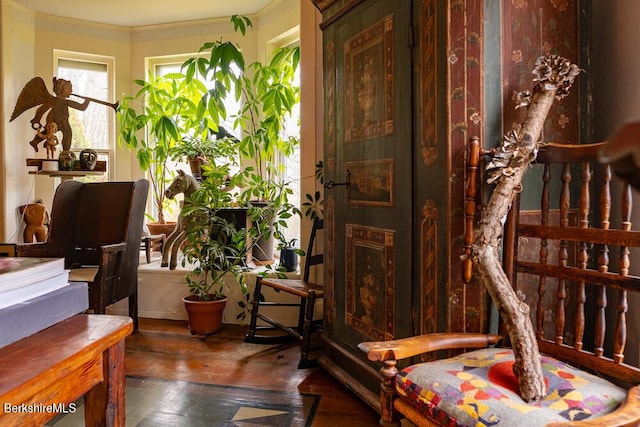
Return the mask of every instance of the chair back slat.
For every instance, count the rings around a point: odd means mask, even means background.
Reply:
[[[624,359],[624,349],[626,345],[627,336],[626,317],[626,313],[628,309],[627,294],[627,289],[618,290],[617,316],[614,339],[614,353],[613,358],[618,363],[622,363]],[[623,187],[622,195],[620,204],[621,218],[621,229],[627,231],[631,230],[632,225],[631,220],[632,203],[631,198],[631,186],[626,182]],[[619,274],[624,277],[629,275],[630,260],[629,256],[630,252],[628,246],[620,246]]]
[[[604,345],[606,330],[606,321],[607,291],[606,287],[602,286],[596,290],[597,294],[596,300],[597,308],[594,344],[595,345],[594,354],[598,357],[602,357],[604,353]],[[600,229],[605,231],[610,229],[611,198],[611,183],[612,175],[610,165],[605,165],[601,170],[602,178],[600,200]],[[598,271],[602,273],[608,272],[609,268],[609,245],[602,243],[598,258]]]
[[[308,248],[306,254],[305,264],[303,274],[303,280],[308,283],[310,275],[310,267],[322,264],[324,262],[324,258],[323,254],[314,254],[316,241],[318,231],[322,230],[324,225],[324,220],[316,217],[313,223],[312,228],[309,239]]]

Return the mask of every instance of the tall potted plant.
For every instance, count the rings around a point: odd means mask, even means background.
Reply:
[[[207,138],[209,126],[217,117],[213,118],[205,112],[198,113],[198,104],[206,90],[202,83],[194,80],[188,80],[183,74],[175,73],[164,76],[150,77],[146,80],[134,80],[140,87],[136,95],[123,97],[117,116],[120,128],[118,141],[120,145],[135,151],[141,170],[147,172],[151,184],[153,200],[157,213],[157,223],[166,224],[165,211],[169,202],[165,195],[166,188],[173,178],[170,163],[172,150],[182,141],[187,138]]]
[[[218,124],[227,116],[223,100],[232,93],[242,103],[239,113],[234,117],[234,130],[238,133],[240,157],[244,184],[240,199],[249,205],[265,207],[269,210],[276,210],[287,205],[290,191],[278,192],[283,183],[284,166],[279,162],[281,157],[290,156],[299,142],[298,138],[284,133],[286,119],[291,116],[294,107],[299,101],[299,89],[294,83],[294,77],[299,61],[299,48],[281,48],[276,50],[268,64],[263,64],[257,61],[247,65],[241,49],[235,43],[220,40],[203,44],[200,50],[201,56],[187,60],[182,66],[188,81],[200,77],[216,82],[215,88],[205,93],[200,103],[207,106],[206,112],[218,115]],[[264,222],[271,216],[254,209],[252,219],[256,225],[266,230],[260,243],[268,242],[255,253],[259,261],[273,259],[273,242],[270,224]],[[247,17],[234,15],[231,20],[236,30],[244,35],[247,27],[251,27],[252,23]]]
[[[186,239],[183,248],[184,257],[181,265],[192,267],[185,277],[190,293],[183,298],[189,321],[189,326],[192,334],[210,334],[218,331],[221,327],[223,311],[226,305],[228,281],[235,280],[240,286],[243,294],[247,293],[243,272],[245,266],[241,259],[246,250],[246,234],[243,226],[224,214],[225,209],[234,204],[234,195],[229,190],[227,178],[229,174],[228,163],[219,166],[214,163],[203,178],[202,186],[184,200],[183,219],[185,225]]]

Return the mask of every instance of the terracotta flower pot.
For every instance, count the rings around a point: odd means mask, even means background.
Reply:
[[[202,301],[195,295],[187,295],[183,300],[188,316],[188,321],[190,330],[193,335],[206,335],[215,333],[221,329],[222,323],[223,311],[226,305],[227,298],[217,299],[211,294],[211,301]]]
[[[165,224],[153,223],[149,222],[147,224],[150,234],[154,235],[163,234],[167,237],[173,232],[176,226],[176,222],[168,222]]]

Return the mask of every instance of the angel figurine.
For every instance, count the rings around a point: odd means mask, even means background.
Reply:
[[[50,94],[47,89],[43,79],[40,77],[34,77],[25,86],[22,90],[19,96],[14,110],[10,119],[11,122],[25,111],[39,105],[31,122],[32,128],[38,131],[44,127],[40,122],[44,114],[48,112],[46,119],[46,123],[55,122],[59,130],[62,134],[62,139],[61,143],[64,151],[70,150],[72,139],[72,131],[69,121],[69,107],[82,111],[86,110],[91,100],[86,98],[83,103],[67,99],[72,93],[72,83],[68,80],[53,78],[53,91],[55,96]],[[39,131],[30,144],[37,153],[39,143],[47,139]]]

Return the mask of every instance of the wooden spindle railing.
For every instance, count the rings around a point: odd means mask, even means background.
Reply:
[[[536,315],[536,334],[538,339],[544,339],[544,332],[545,306],[544,301],[546,289],[546,276],[540,274],[538,286],[538,299]],[[549,194],[549,184],[551,175],[550,171],[551,167],[550,164],[545,164],[543,175],[543,186],[541,196],[541,226],[547,226],[549,222],[549,209],[550,205]],[[546,265],[548,261],[548,238],[540,238],[539,262]]]
[[[607,300],[606,289],[600,285],[597,289],[596,305],[597,303],[596,322],[594,337],[594,354],[599,357],[602,357],[604,352],[604,341],[606,329],[606,314]],[[607,165],[602,168],[602,187],[600,195],[600,228],[607,231],[610,227],[611,195],[610,185],[612,176],[610,166]],[[598,270],[603,273],[608,271],[609,267],[609,250],[607,245],[602,245],[598,257]]]
[[[615,362],[622,363],[624,359],[624,351],[626,344],[627,333],[626,322],[626,313],[628,309],[627,290],[619,290],[617,309],[617,315],[616,328],[614,338],[614,353],[613,358]],[[621,200],[621,229],[627,231],[631,230],[631,217],[632,205],[631,186],[625,182]],[[629,248],[623,245],[620,249],[619,272],[620,276],[628,276],[630,264],[629,253]]]
[[[590,187],[592,174],[590,164],[585,161],[582,165],[581,182],[579,208],[579,227],[583,229],[589,228],[590,196]],[[585,288],[586,284],[584,280],[580,280],[577,284],[576,293],[576,314],[574,332],[574,348],[577,350],[582,350],[585,325],[585,311],[586,293]],[[589,253],[588,252],[588,246],[586,242],[580,242],[577,260],[579,268],[586,270],[588,266]]]
[[[558,279],[555,331],[555,342],[559,345],[563,343],[565,320],[565,315],[566,283],[565,279]],[[568,227],[569,223],[570,189],[571,175],[569,163],[563,163],[562,179],[562,186],[560,196],[560,227]],[[558,260],[560,266],[566,267],[568,259],[568,244],[566,240],[560,240]]]

